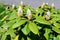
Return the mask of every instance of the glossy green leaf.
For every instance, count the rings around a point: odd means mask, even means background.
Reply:
[[[55,27],[60,28],[60,24],[58,23],[54,23],[54,25]]]
[[[56,31],[55,32],[60,34],[60,29],[56,27],[52,27],[52,30]]]
[[[51,30],[46,28],[45,30],[45,34],[44,35],[47,40],[49,40],[49,34],[51,31]]]
[[[22,31],[25,35],[29,35],[27,34],[31,31],[30,30],[28,26],[28,24],[26,24],[24,28],[23,27]]]
[[[5,40],[7,36],[6,34],[3,34],[1,40]]]
[[[10,15],[8,19],[11,20],[17,18],[17,12],[15,11],[13,11]]]
[[[16,20],[11,20],[13,21],[10,21],[7,23],[3,25],[1,26],[5,28],[6,28],[10,27],[14,24]]]
[[[31,40],[28,36],[27,39],[27,40]]]
[[[16,28],[20,26],[26,22],[26,20],[19,20],[21,19],[17,20],[17,21],[12,27],[12,28]]]
[[[34,23],[30,21],[29,24],[29,26],[28,26],[30,30],[31,31],[35,34],[38,34],[39,33],[38,29],[39,30],[37,25]]]
[[[41,24],[46,24],[50,25],[50,22],[44,19],[46,18],[40,16],[36,18],[36,22],[43,23]]]

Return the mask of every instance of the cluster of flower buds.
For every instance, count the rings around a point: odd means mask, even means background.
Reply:
[[[30,9],[28,9],[27,12],[27,17],[29,20],[32,19],[32,14]]]
[[[13,4],[12,7],[14,10],[16,6]]]
[[[21,6],[24,7],[25,6],[23,1],[21,1]]]
[[[45,18],[47,20],[51,19],[50,18],[50,11],[48,11],[47,13],[46,11]]]
[[[22,17],[23,15],[23,11],[21,5],[18,9],[18,17]]]

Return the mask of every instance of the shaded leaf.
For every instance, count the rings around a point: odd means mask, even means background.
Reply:
[[[44,35],[47,40],[49,40],[49,34],[51,31],[51,30],[46,28],[45,30],[45,34]]]
[[[60,34],[60,29],[59,29],[56,27],[52,27],[52,30],[56,31],[55,32]]]

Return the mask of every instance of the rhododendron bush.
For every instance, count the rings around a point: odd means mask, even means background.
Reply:
[[[55,4],[49,5],[47,3],[43,3],[42,5],[35,9],[28,5],[24,5],[23,1],[19,6],[15,6],[14,3],[11,7],[11,5],[5,5],[1,4],[3,5],[0,4],[0,40],[60,40],[60,10],[55,8],[54,5]]]

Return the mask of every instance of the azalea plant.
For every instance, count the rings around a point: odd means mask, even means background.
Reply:
[[[60,10],[55,8],[53,3],[52,5],[51,6],[47,4],[49,3],[44,3],[40,6],[38,8],[34,9],[30,6],[28,5],[24,5],[24,4],[22,1],[21,4],[19,6],[15,6],[14,3],[12,6],[4,5],[0,5],[0,40],[60,40]]]

